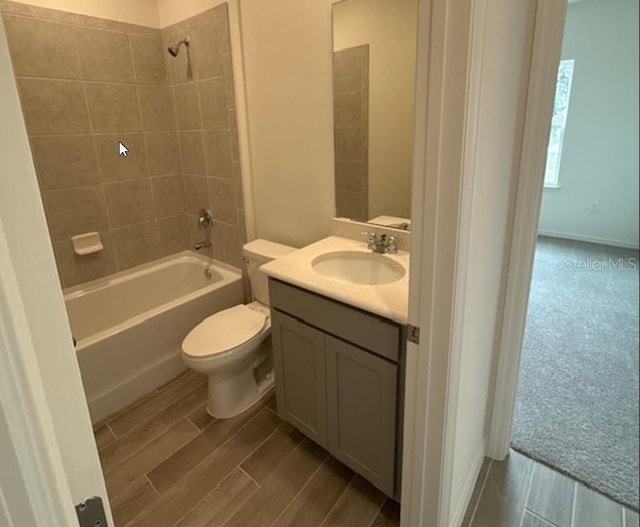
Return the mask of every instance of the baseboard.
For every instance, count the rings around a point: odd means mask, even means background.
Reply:
[[[540,235],[564,239],[580,241],[625,248],[634,249],[638,249],[639,245],[636,243],[613,239],[602,238],[577,234],[568,233],[553,231],[539,228],[538,233]]]
[[[464,519],[466,512],[471,500],[482,466],[485,457],[486,447],[485,443],[483,442],[476,455],[474,462],[463,487],[461,498],[458,504],[455,508],[454,513],[449,524],[452,527],[460,527]]]

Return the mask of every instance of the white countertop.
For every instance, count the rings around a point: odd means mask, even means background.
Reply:
[[[260,267],[261,271],[271,277],[359,308],[403,324],[407,324],[408,310],[409,252],[400,251],[396,254],[385,255],[403,266],[406,272],[400,280],[382,285],[363,285],[346,282],[326,277],[314,271],[311,264],[314,258],[326,253],[338,251],[354,251],[370,253],[366,243],[336,236],[331,236],[296,251],[288,255],[267,263]]]

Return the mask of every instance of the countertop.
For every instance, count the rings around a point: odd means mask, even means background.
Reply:
[[[346,282],[326,277],[314,271],[311,264],[314,258],[328,252],[343,251],[354,251],[370,253],[366,243],[336,236],[331,236],[296,251],[288,255],[262,265],[259,269],[271,277],[392,320],[400,324],[407,324],[408,310],[409,252],[400,251],[396,254],[384,254],[404,266],[406,271],[400,280],[391,283],[379,285],[363,285]]]

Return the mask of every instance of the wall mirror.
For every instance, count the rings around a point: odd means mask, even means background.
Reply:
[[[334,4],[332,13],[335,188],[336,216],[398,228],[410,228],[411,177],[414,135],[415,67],[416,58],[417,0],[344,0]]]

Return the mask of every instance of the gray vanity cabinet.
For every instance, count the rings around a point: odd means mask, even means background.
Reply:
[[[340,340],[327,336],[325,342],[326,347],[327,399],[329,450],[335,457],[370,481],[389,495],[394,494],[397,386],[398,366],[386,360]]]
[[[276,391],[278,410],[283,417],[310,438],[325,448],[328,448],[327,427],[325,359],[325,334],[280,312],[274,311],[272,315],[272,331],[273,347],[279,351],[274,357],[274,367],[277,380]]]
[[[306,435],[328,450],[331,454],[390,496],[397,497],[400,422],[399,395],[401,384],[400,352],[403,333],[400,326],[387,320],[293,286],[271,279],[270,290],[272,313],[272,329],[278,413]]]

